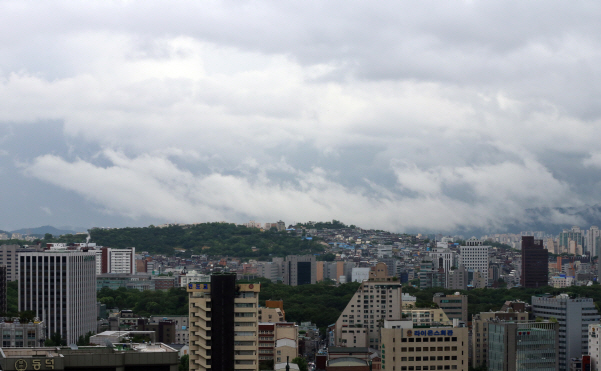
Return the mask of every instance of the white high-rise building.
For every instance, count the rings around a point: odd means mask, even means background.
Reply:
[[[449,274],[452,267],[456,267],[456,253],[447,247],[445,247],[443,243],[438,243],[437,247],[433,249],[434,250],[428,254],[432,259],[433,264],[434,268],[438,269],[442,267],[445,273],[445,287],[449,287]]]
[[[466,269],[480,272],[484,282],[488,283],[489,251],[490,246],[483,246],[482,241],[472,237],[466,241],[466,246],[460,246],[460,262]]]
[[[599,245],[601,242],[601,230],[596,226],[591,226],[589,230],[587,231],[586,236],[586,251],[590,253],[591,256],[599,256]]]
[[[46,339],[55,333],[59,333],[66,340],[67,344],[76,343],[79,337],[89,332],[96,332],[96,322],[97,318],[96,295],[95,254],[91,252],[69,251],[58,251],[54,252],[35,252],[23,253],[19,255],[20,270],[19,275],[19,311],[33,311],[46,325]]]
[[[132,274],[136,274],[137,270],[136,270],[135,247],[121,249],[105,247],[101,247],[99,256],[96,250],[97,258],[100,258],[100,272],[98,272],[98,262],[97,260],[96,270],[97,274],[109,273]]]

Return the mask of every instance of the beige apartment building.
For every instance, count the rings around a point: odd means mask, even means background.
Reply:
[[[381,356],[382,370],[391,371],[428,370],[468,370],[468,327],[458,327],[459,320],[455,320],[453,326],[421,328],[413,328],[411,321],[384,321],[384,328],[382,328]]]
[[[234,370],[255,371],[259,369],[258,337],[258,307],[260,284],[246,283],[236,283],[236,274],[211,275],[211,283],[188,283],[189,303],[189,341],[190,353],[189,368],[196,371],[213,370]]]
[[[363,282],[336,322],[335,329],[335,345],[339,347],[370,347],[378,349],[380,342],[380,330],[385,320],[401,319],[402,298],[401,285],[399,281],[387,276],[387,266],[383,263],[379,263],[371,268],[369,280]]]
[[[272,323],[281,322],[285,322],[284,314],[280,308],[272,308],[260,307],[258,311],[258,322],[267,322]]]
[[[479,314],[475,314],[472,318],[472,347],[471,358],[472,367],[476,368],[484,364],[488,364],[489,325],[494,321],[506,321],[527,322],[529,318],[529,314],[526,312],[500,312],[482,312]]]
[[[274,364],[286,362],[287,356],[291,360],[298,356],[298,326],[294,323],[259,323],[259,361],[274,361]]]
[[[403,318],[407,320],[411,320],[414,326],[422,326],[445,325],[451,325],[452,322],[447,316],[442,309],[438,308],[435,309],[431,308],[427,309],[423,308],[413,308],[409,309],[405,307],[402,312]]]

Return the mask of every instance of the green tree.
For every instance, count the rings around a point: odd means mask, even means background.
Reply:
[[[320,261],[326,261],[330,262],[335,260],[336,256],[335,254],[331,253],[327,253],[322,255],[317,256],[317,260]]]
[[[45,233],[44,238],[44,240],[48,241],[53,239],[53,235],[49,233]]]
[[[33,322],[35,317],[35,312],[31,311],[22,311],[24,312],[19,312],[19,319],[20,323],[25,323]]]
[[[56,332],[52,333],[50,338],[45,340],[45,346],[66,346],[66,339],[63,338],[60,333]]]
[[[301,357],[296,357],[290,362],[297,364],[299,368],[300,371],[308,371],[308,364],[305,358]]]
[[[178,371],[188,371],[189,369],[189,355],[185,355],[180,358],[180,359],[178,367]]]
[[[274,361],[272,360],[262,360],[260,361],[259,362],[259,370],[273,370],[274,368]]]

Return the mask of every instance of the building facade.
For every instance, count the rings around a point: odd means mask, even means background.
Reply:
[[[542,240],[535,240],[533,236],[522,236],[522,265],[521,286],[528,288],[534,288],[546,286],[548,285],[548,251],[544,249]]]
[[[316,284],[316,260],[314,255],[306,255],[300,256],[294,255],[290,255],[285,258],[283,265],[283,270],[284,284],[295,286],[306,284]]]
[[[488,283],[489,253],[490,246],[484,246],[481,240],[471,238],[466,241],[466,246],[461,246],[460,249],[460,259],[459,257],[460,264],[464,266],[468,271],[470,270],[480,272],[484,282]]]
[[[259,361],[273,361],[274,364],[286,362],[287,356],[291,360],[298,356],[298,326],[294,323],[279,322],[281,323],[259,323]]]
[[[7,304],[7,270],[6,266],[0,266],[0,313],[5,314],[3,313],[7,313],[8,309]]]
[[[100,273],[105,274],[105,273],[128,274],[136,274],[137,270],[137,266],[135,256],[135,247],[123,249],[112,248],[106,247],[102,247],[100,256],[101,258],[100,269]]]
[[[504,321],[527,322],[529,319],[529,314],[525,312],[515,312],[482,312],[473,316],[472,319],[472,342],[471,363],[472,367],[476,368],[488,364],[489,324],[492,322]]]
[[[546,320],[553,318],[557,319],[559,326],[559,370],[568,370],[570,358],[579,358],[584,354],[588,353],[588,325],[599,322],[600,317],[594,304],[593,299],[587,298],[571,298],[566,294],[562,294],[555,297],[547,296],[532,296],[532,309],[534,317],[539,317]]]
[[[345,347],[371,347],[378,348],[380,340],[380,330],[384,320],[400,319],[402,315],[402,291],[400,281],[387,276],[387,266],[383,263],[378,263],[372,270],[368,281],[362,283],[341,314],[335,324],[335,345]]]
[[[550,322],[529,322],[523,323],[496,321],[488,324],[489,334],[489,362],[487,366],[489,371],[557,371],[559,366],[557,353],[559,341],[559,324]]]
[[[433,298],[433,302],[437,304],[444,312],[450,320],[455,319],[459,319],[467,324],[468,320],[468,299],[467,295],[462,295],[458,292],[453,295],[447,295],[440,293],[435,294]]]
[[[0,248],[0,265],[6,266],[6,273],[7,281],[14,281],[19,279],[19,261],[18,256],[20,253],[33,252],[41,252],[43,248],[39,247],[30,247],[22,248],[18,245],[2,245]]]
[[[570,229],[564,229],[559,235],[559,247],[561,252],[569,252],[570,246],[572,243],[577,251],[579,246],[581,251],[583,249],[584,241],[584,233],[578,226],[574,226]]]
[[[96,300],[95,253],[74,251],[68,252],[38,252],[20,253],[19,258],[20,270],[18,299],[20,311],[33,311],[46,325],[46,339],[54,333],[59,333],[70,344],[76,342],[80,336],[90,332],[96,332],[96,321],[97,317]]]
[[[590,355],[591,366],[591,370],[601,370],[601,347],[599,343],[599,339],[601,336],[601,324],[590,324],[588,328],[588,355]]]
[[[381,358],[382,370],[393,370],[397,371],[416,370],[468,370],[468,327],[442,327],[414,328],[404,323],[408,321],[385,321],[382,329]]]
[[[260,284],[237,284],[235,274],[220,274],[211,276],[211,283],[197,283],[188,285],[189,301],[190,329],[189,343],[190,349],[189,370],[237,370],[256,371],[259,367],[258,344],[258,304],[260,288]]]
[[[34,347],[43,346],[43,342],[45,338],[44,329],[44,323],[35,318],[33,322],[29,323],[21,323],[17,320],[12,322],[0,322],[0,331],[2,334],[2,348],[15,347],[19,348],[26,347]]]

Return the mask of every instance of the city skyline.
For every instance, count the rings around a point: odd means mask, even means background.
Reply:
[[[460,230],[501,231],[505,226],[532,223],[535,209],[535,222],[588,227],[583,216],[567,209],[597,205],[601,194],[601,154],[595,137],[600,127],[598,78],[601,4],[548,1],[544,6],[514,1],[405,3],[381,2],[280,3],[265,1],[243,4],[228,1],[212,3],[116,2],[29,4],[8,0],[0,5],[2,38],[0,56],[0,201],[7,212],[0,215],[0,229],[10,230],[39,225],[62,225],[122,227],[179,222],[270,220],[339,220],[352,224],[395,231],[450,232]]]

